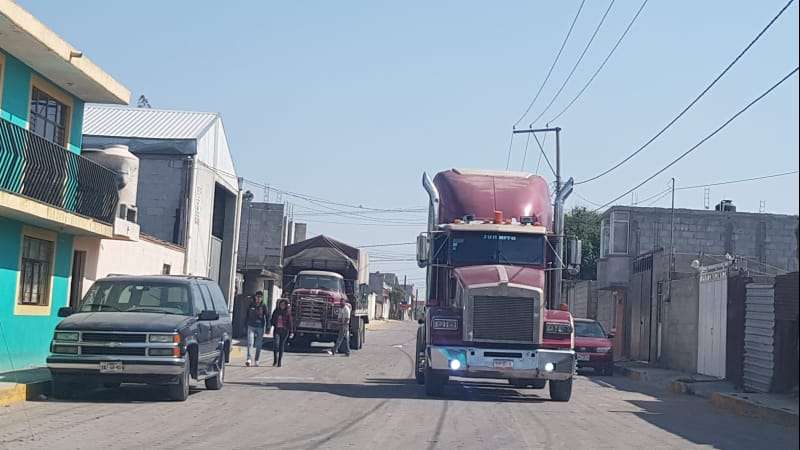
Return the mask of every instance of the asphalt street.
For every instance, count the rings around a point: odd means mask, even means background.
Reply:
[[[373,324],[364,348],[349,358],[328,356],[323,349],[287,354],[282,368],[271,367],[271,352],[264,353],[262,367],[244,367],[242,358],[235,358],[229,366],[222,391],[207,391],[198,385],[184,404],[165,400],[161,392],[128,385],[119,390],[96,389],[69,400],[43,399],[0,409],[0,448],[119,448],[142,449],[156,448],[383,449],[479,449],[712,448],[727,449],[798,448],[797,431],[713,410],[705,399],[650,390],[634,381],[619,376],[609,377],[578,376],[570,403],[551,402],[547,390],[513,389],[505,381],[451,382],[442,398],[428,398],[413,380],[414,322],[392,322]]]

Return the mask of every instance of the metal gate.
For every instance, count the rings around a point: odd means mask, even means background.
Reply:
[[[699,294],[698,342],[697,373],[722,378],[726,376],[726,344],[727,322],[727,264],[700,267]]]
[[[651,361],[651,344],[653,337],[652,321],[653,311],[652,305],[653,299],[653,254],[636,258],[633,263],[633,273],[630,292],[628,299],[631,309],[630,350],[630,356],[634,359],[642,361]]]
[[[210,247],[209,278],[219,283],[220,279],[220,271],[222,251],[222,240],[214,236],[211,237]]]

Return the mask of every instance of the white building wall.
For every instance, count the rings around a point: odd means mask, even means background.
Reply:
[[[161,274],[164,264],[170,265],[170,274],[185,274],[184,267],[184,251],[178,247],[151,240],[143,236],[139,241],[130,241],[76,237],[74,241],[74,251],[86,251],[86,263],[83,284],[83,295],[87,291],[93,282],[110,274],[145,275],[154,275]]]
[[[215,182],[216,177],[213,168],[209,167],[196,159],[193,171],[193,180],[191,192],[192,199],[189,211],[189,224],[187,236],[185,262],[187,274],[209,277],[209,264]]]

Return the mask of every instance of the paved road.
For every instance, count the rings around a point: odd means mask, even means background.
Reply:
[[[571,403],[549,402],[547,390],[515,390],[503,382],[451,383],[442,399],[427,399],[411,378],[415,324],[408,322],[386,322],[369,332],[366,347],[349,358],[331,357],[321,352],[287,355],[283,368],[246,368],[236,360],[227,372],[224,390],[213,392],[198,388],[185,403],[162,401],[159,394],[133,386],[118,391],[98,390],[71,401],[43,400],[0,410],[0,448],[180,448],[381,449],[507,449],[682,448],[709,447],[725,449],[798,448],[798,436],[791,430],[713,411],[704,400],[686,396],[637,391],[639,385],[622,377],[578,378]]]

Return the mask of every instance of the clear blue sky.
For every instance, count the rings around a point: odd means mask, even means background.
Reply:
[[[111,2],[103,0],[65,2],[25,0],[20,3],[138,95],[144,93],[154,107],[221,112],[239,174],[287,190],[373,207],[420,207],[427,202],[419,181],[422,172],[457,167],[504,169],[510,128],[538,88],[578,7],[579,1],[509,2],[442,1],[438,2],[252,2],[166,1]],[[647,140],[693,98],[783,6],[785,0],[700,2],[651,0],[624,42],[584,96],[555,125],[561,126],[564,175],[584,179],[615,163]],[[736,66],[698,105],[650,148],[614,173],[575,191],[587,199],[604,204],[683,152],[798,64],[798,8],[796,3]],[[665,188],[671,175],[683,186],[764,175],[798,169],[798,80],[797,75],[701,148],[637,192],[640,200]],[[798,214],[798,176],[777,179],[711,188],[711,203],[730,197],[743,211],[758,211],[761,199],[769,212]],[[554,113],[572,97],[605,56],[641,2],[618,0],[584,61],[552,109]],[[425,225],[381,226],[324,224],[317,221],[346,222],[354,220],[316,215],[307,217],[311,234],[325,233],[354,244],[412,241]],[[533,110],[537,116],[569,72],[608,3],[589,0],[555,71]],[[676,202],[679,207],[703,208],[703,189],[679,192]],[[372,268],[420,277],[412,262],[373,263]],[[512,167],[521,166],[524,139],[517,139]],[[384,249],[394,256],[410,257],[413,246]],[[423,214],[383,216],[410,222],[424,221]],[[525,169],[535,171],[538,156],[531,148]],[[570,204],[586,204],[574,194]],[[552,177],[543,162],[542,174]],[[667,196],[658,205],[668,206]]]

